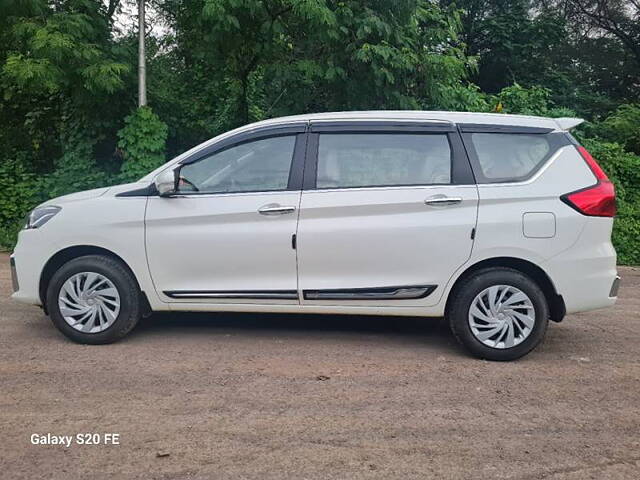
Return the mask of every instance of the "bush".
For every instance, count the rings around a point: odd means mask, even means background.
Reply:
[[[0,185],[2,185],[3,193],[0,197],[0,246],[13,246],[18,232],[22,227],[26,213],[40,202],[40,182],[37,176],[29,171],[25,166],[27,164],[24,153],[4,160],[0,164]]]
[[[119,140],[118,145],[123,152],[124,160],[121,169],[120,178],[122,182],[131,182],[135,181],[161,165],[165,162],[165,146],[168,130],[167,125],[161,121],[157,115],[148,107],[141,107],[125,119],[125,125],[118,133]]]
[[[516,83],[512,86],[502,89],[495,99],[496,110],[505,113],[511,113],[527,115],[547,115],[550,104],[550,90],[545,88],[536,86],[528,88],[523,87]]]
[[[126,118],[124,128],[118,133],[120,140],[118,145],[123,150],[124,160],[120,174],[117,178],[113,178],[97,165],[94,151],[95,141],[89,137],[78,121],[70,123],[67,129],[68,133],[60,143],[65,146],[62,155],[53,162],[53,172],[38,174],[32,170],[33,166],[27,159],[28,155],[25,151],[3,160],[0,164],[0,181],[3,186],[3,193],[0,197],[0,247],[11,249],[15,244],[17,234],[22,227],[26,215],[33,208],[48,199],[79,191],[106,186],[119,181],[126,182],[138,179],[164,162],[164,151],[167,134],[167,126],[147,107],[142,107]]]
[[[94,158],[92,142],[79,135],[71,135],[65,139],[66,148],[61,157],[54,162],[55,168],[51,173],[38,175],[27,168],[26,153],[4,160],[0,165],[0,183],[3,187],[3,193],[0,197],[0,248],[12,248],[15,244],[18,232],[24,225],[25,218],[29,211],[39,204],[51,198],[79,191],[105,186],[111,183],[108,175],[97,167]]]
[[[98,167],[94,159],[93,142],[81,136],[67,139],[67,146],[62,156],[54,162],[55,171],[43,177],[42,186],[42,201],[75,192],[106,186],[112,183],[108,175]]]
[[[619,107],[616,111],[602,122],[599,126],[599,133],[603,138],[620,143],[625,149],[640,155],[640,105],[624,104]]]
[[[561,117],[575,117],[576,113],[572,110],[568,108],[555,106],[551,99],[551,91],[545,88],[536,86],[527,88],[517,84],[504,88],[496,95],[491,97],[489,101],[494,105],[494,111],[505,113],[550,117],[554,118]]]
[[[618,144],[605,142],[595,139],[584,139],[582,143],[603,168],[616,187],[616,191],[618,210],[614,224],[613,237],[613,242],[618,255],[618,263],[640,265],[640,156],[627,152]]]

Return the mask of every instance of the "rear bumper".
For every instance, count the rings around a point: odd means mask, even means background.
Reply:
[[[616,253],[610,241],[610,226],[604,222],[612,219],[591,219],[578,241],[572,247],[548,260],[544,266],[555,286],[557,293],[563,297],[567,313],[573,313],[598,309],[614,305],[617,299],[618,289],[620,281],[616,266]]]
[[[604,259],[575,262],[561,262],[565,266],[563,273],[556,272],[551,275],[556,287],[557,291],[563,298],[567,313],[573,313],[598,309],[615,305],[620,280],[615,267],[615,262],[612,266]]]

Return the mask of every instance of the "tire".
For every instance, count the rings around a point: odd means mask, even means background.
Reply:
[[[516,270],[503,267],[495,267],[478,271],[462,281],[452,293],[447,314],[447,319],[454,335],[469,352],[478,358],[499,361],[508,361],[518,359],[533,350],[543,340],[549,321],[549,308],[543,291],[530,277]],[[494,300],[494,309],[489,309],[492,293]],[[490,333],[497,329],[496,334]],[[512,337],[507,336],[512,332]]]
[[[87,255],[70,260],[56,271],[48,285],[46,300],[52,322],[65,336],[76,342],[86,344],[106,344],[114,342],[126,336],[136,325],[141,315],[139,286],[129,269],[118,260],[102,255]],[[61,309],[61,303],[68,318],[75,322],[75,327],[66,320]],[[90,323],[94,310],[96,318]],[[90,317],[82,322],[85,315]],[[97,288],[92,293],[91,288]]]

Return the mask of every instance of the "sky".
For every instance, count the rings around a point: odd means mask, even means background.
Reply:
[[[120,5],[119,9],[115,15],[115,24],[122,36],[131,31],[137,31],[138,13],[138,2],[130,0],[123,0]],[[147,2],[145,11],[146,21],[146,31],[148,35],[157,36],[162,36],[168,32],[169,28],[160,18],[156,9],[152,6],[150,2]],[[105,0],[105,4],[108,2]]]

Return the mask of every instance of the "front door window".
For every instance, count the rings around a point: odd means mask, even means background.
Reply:
[[[296,136],[291,135],[266,138],[236,145],[189,164],[184,165],[180,171],[181,180],[179,187],[183,193],[191,192],[208,193],[228,193],[281,191],[287,189]]]

